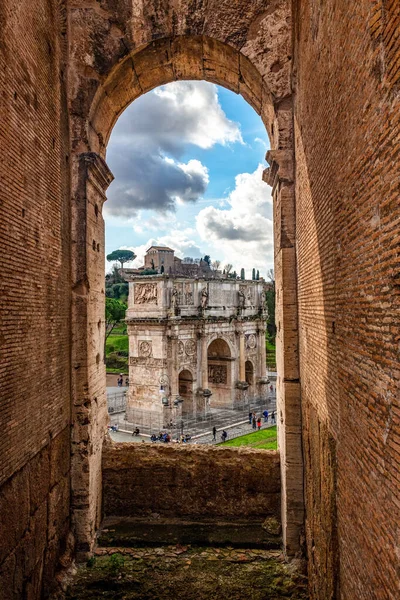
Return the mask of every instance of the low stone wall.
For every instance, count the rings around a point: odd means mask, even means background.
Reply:
[[[103,449],[103,516],[122,516],[131,517],[156,512],[161,515],[173,517],[209,518],[261,518],[273,516],[280,520],[280,461],[279,452],[206,446],[190,446],[116,443],[109,441]]]

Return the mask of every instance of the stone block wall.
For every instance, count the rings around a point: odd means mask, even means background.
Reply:
[[[53,580],[59,556],[64,551],[69,522],[70,390],[70,214],[68,192],[68,139],[65,73],[66,47],[65,2],[58,0],[3,0],[0,4],[0,276],[1,283],[0,384],[0,593],[2,600],[13,598],[38,599]]]
[[[330,598],[372,598],[393,599],[399,597],[400,450],[399,357],[399,281],[400,265],[399,242],[400,208],[399,194],[400,100],[400,8],[398,2],[388,1],[307,0],[297,4],[295,40],[295,118],[297,234],[300,348],[306,503],[306,525],[311,597],[323,600]]]
[[[200,446],[192,446],[133,444],[119,444],[109,441],[103,449],[103,509],[105,516],[135,516],[152,512],[171,517],[211,517],[244,519],[249,518],[273,516],[280,520],[280,474],[279,453],[271,451]]]

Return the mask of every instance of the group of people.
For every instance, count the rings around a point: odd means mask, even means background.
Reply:
[[[249,424],[253,426],[251,428],[260,430],[261,429],[262,421],[262,417],[260,416],[257,417],[256,413],[250,411],[248,416],[249,418]],[[269,421],[269,413],[267,409],[265,409],[262,414],[264,418],[264,423],[268,423]],[[272,411],[270,417],[271,415],[271,423],[275,423],[276,422],[275,411]]]
[[[188,434],[182,434],[178,437],[176,439],[172,440],[171,435],[166,431],[162,432],[160,431],[158,435],[157,435],[153,433],[150,437],[151,442],[157,442],[168,443],[172,441],[176,443],[189,443],[191,440],[191,436]],[[138,428],[137,431],[139,431]]]
[[[221,441],[224,442],[226,441],[228,435],[226,431],[224,429],[221,433]],[[213,441],[217,441],[216,440],[217,431],[216,426],[213,426],[212,432],[213,436]]]
[[[158,435],[157,435],[153,433],[150,437],[151,442],[159,442],[168,443],[171,441],[171,437],[169,433],[165,431],[164,433],[160,431]]]
[[[117,381],[117,385],[118,387],[122,387],[123,385],[123,374],[121,373],[118,378]],[[128,386],[129,384],[129,379],[127,376],[125,379],[125,386]]]

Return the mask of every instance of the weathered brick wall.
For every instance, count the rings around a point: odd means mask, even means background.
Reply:
[[[166,516],[175,516],[237,518],[276,516],[280,520],[280,476],[279,453],[271,451],[200,446],[165,446],[142,444],[117,444],[109,441],[103,449],[103,509],[106,516],[135,516],[153,511]]]
[[[340,596],[346,600],[399,598],[400,449],[399,362],[399,287],[400,257],[398,248],[400,216],[399,185],[399,131],[400,119],[399,72],[400,8],[398,2],[388,1],[306,0],[297,6],[295,39],[295,109],[299,315],[304,448],[306,471],[306,528],[312,597],[324,600]]]
[[[39,598],[43,580],[48,583],[53,580],[59,554],[63,551],[69,516],[70,393],[70,335],[69,322],[70,300],[70,224],[66,164],[68,152],[67,118],[63,69],[66,29],[62,2],[55,0],[3,0],[0,4],[0,230],[1,315],[0,354],[0,598]]]

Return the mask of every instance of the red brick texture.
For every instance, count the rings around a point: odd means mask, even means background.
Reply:
[[[58,0],[2,0],[0,7],[0,232],[1,240],[0,264],[1,294],[0,367],[0,594],[1,598],[40,598],[43,572],[53,575],[68,530],[69,514],[70,394],[70,228],[67,161],[69,148],[65,77],[66,41],[65,6]],[[11,575],[13,584],[7,584]]]
[[[296,16],[294,73],[296,86],[295,112],[297,236],[300,347],[304,453],[306,470],[306,530],[312,597],[322,600],[339,597],[346,599],[392,599],[400,597],[399,579],[400,467],[399,343],[400,269],[399,238],[400,214],[399,189],[400,108],[399,83],[400,39],[398,2],[327,0],[323,3],[307,0],[299,4]]]
[[[109,442],[103,448],[103,508],[105,516],[121,516],[132,517],[153,511],[168,517],[215,518],[236,519],[275,517],[280,521],[280,462],[278,452],[247,449],[236,449],[208,446],[182,446],[176,445],[164,446],[134,443],[126,444]]]

